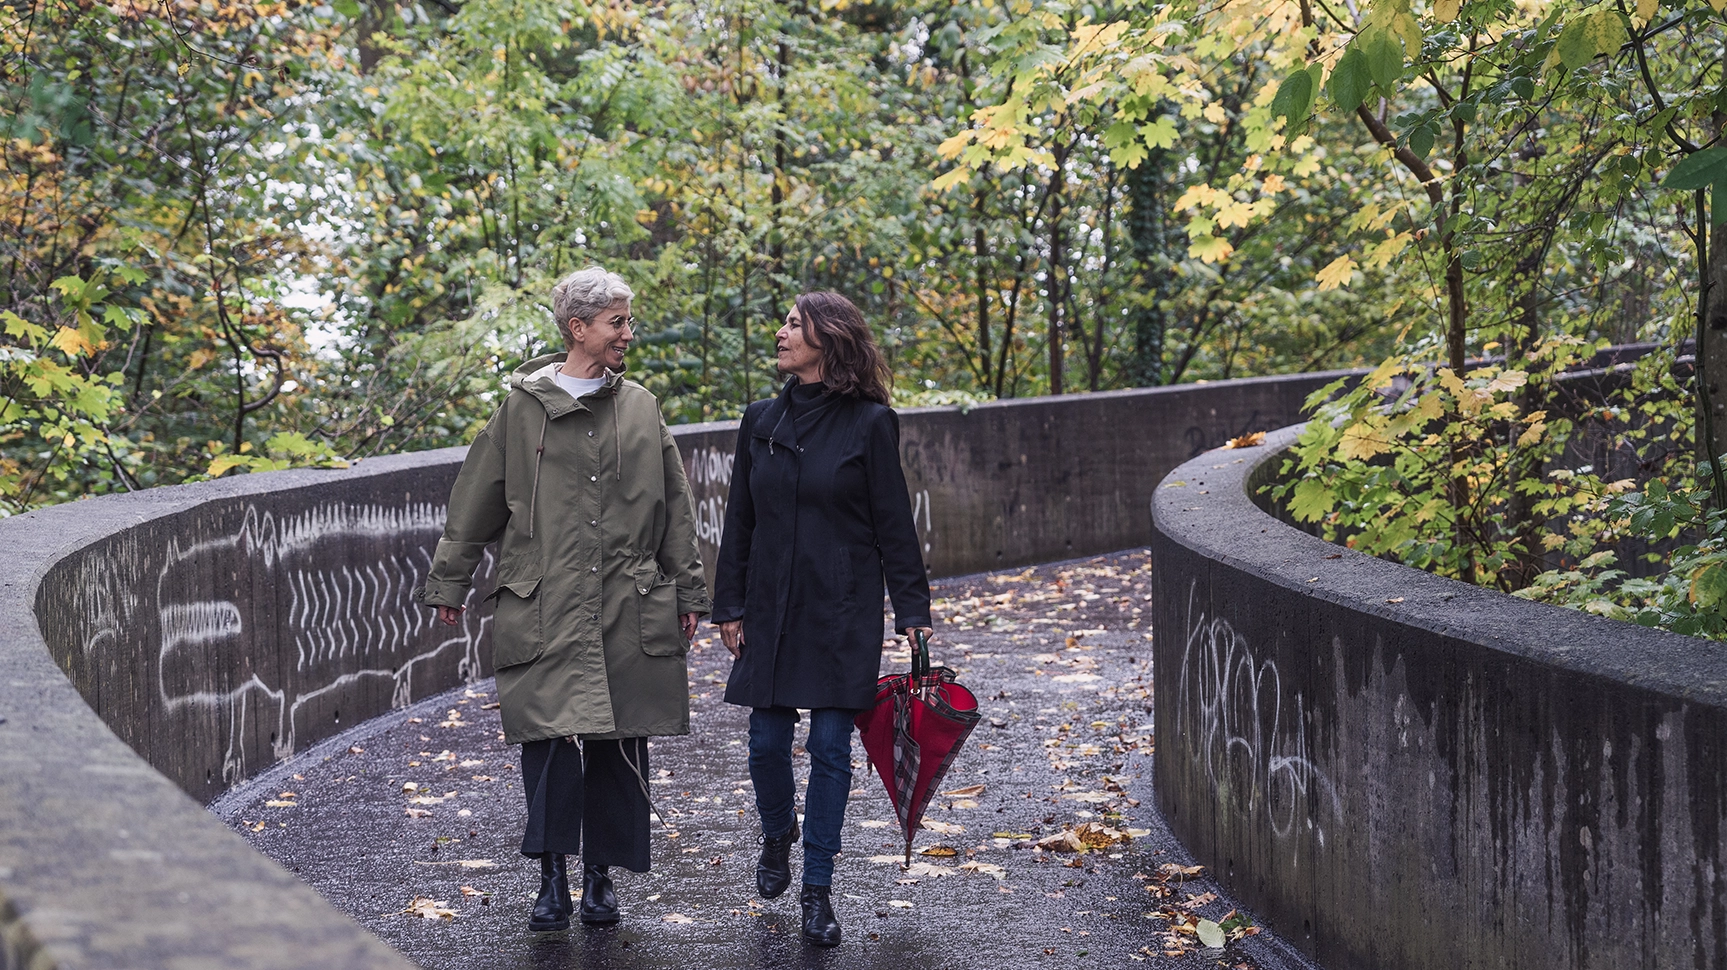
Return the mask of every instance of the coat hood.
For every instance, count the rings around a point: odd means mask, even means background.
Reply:
[[[579,404],[554,380],[557,369],[567,358],[567,353],[561,352],[538,356],[524,362],[510,374],[507,383],[510,388],[523,390],[536,398],[546,410],[548,418],[554,419],[574,409]],[[624,379],[622,373],[606,369],[602,392],[615,395]]]

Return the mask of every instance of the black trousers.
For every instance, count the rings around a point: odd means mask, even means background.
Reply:
[[[558,738],[529,742],[522,745],[522,777],[529,814],[520,852],[536,859],[544,854],[573,855],[581,851],[585,865],[620,866],[639,873],[649,871],[649,803],[642,786],[649,770],[646,737],[615,740],[589,740],[578,745]]]

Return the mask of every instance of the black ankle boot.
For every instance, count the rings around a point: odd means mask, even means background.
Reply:
[[[581,922],[590,925],[601,925],[617,923],[620,918],[618,903],[613,883],[608,874],[608,866],[584,865],[580,915]]]
[[[568,929],[572,904],[569,893],[565,856],[547,853],[541,856],[541,885],[530,919],[530,930],[538,932],[560,931]]]
[[[762,837],[762,849],[756,875],[758,894],[764,899],[774,899],[785,892],[791,881],[789,859],[791,846],[799,839],[799,830],[794,816],[790,829],[778,837]]]
[[[826,947],[837,946],[841,941],[841,929],[831,905],[829,886],[815,886],[805,883],[803,887],[800,900],[802,907],[802,919],[801,938],[807,944]]]

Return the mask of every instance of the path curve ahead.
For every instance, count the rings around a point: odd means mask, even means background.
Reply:
[[[951,847],[955,856],[915,856],[914,872],[901,872],[888,802],[879,779],[863,765],[861,745],[833,896],[848,941],[836,951],[817,952],[798,943],[796,891],[766,903],[752,894],[757,831],[744,754],[745,712],[720,701],[730,659],[706,625],[691,655],[692,735],[655,741],[651,754],[654,797],[671,826],[654,828],[652,874],[616,873],[624,917],[621,928],[532,935],[525,928],[538,866],[517,854],[523,811],[516,748],[502,744],[491,681],[452,691],[361,725],[275,767],[210,806],[253,845],[318,889],[330,902],[428,970],[504,968],[817,967],[845,968],[1154,967],[1308,970],[1295,949],[1266,931],[1209,951],[1181,927],[1192,915],[1221,921],[1235,906],[1208,877],[1175,871],[1193,864],[1153,807],[1149,554],[1141,550],[1005,573],[952,578],[934,584],[942,624],[933,652],[980,695],[986,717],[942,787],[955,792],[932,804],[929,820],[948,829],[919,833],[917,847]],[[1083,856],[1034,848],[1036,842],[1074,826],[1104,822],[1111,811],[1136,838]],[[418,896],[452,915],[429,919],[405,913]],[[890,652],[885,669],[902,669],[908,657]]]

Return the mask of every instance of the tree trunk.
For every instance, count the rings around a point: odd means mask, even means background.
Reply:
[[[1142,302],[1135,308],[1133,322],[1134,346],[1128,377],[1132,386],[1160,386],[1164,379],[1163,359],[1167,324],[1163,303],[1170,297],[1173,279],[1170,270],[1175,261],[1170,254],[1167,193],[1170,157],[1166,150],[1156,149],[1128,174],[1129,220],[1128,230],[1136,263],[1135,280]]]
[[[1696,209],[1700,292],[1698,298],[1698,325],[1695,350],[1695,370],[1698,389],[1695,436],[1698,462],[1717,460],[1727,452],[1727,390],[1722,376],[1727,367],[1727,294],[1727,225],[1720,222],[1719,211],[1727,202],[1717,185],[1704,205],[1704,190],[1698,191]],[[1721,469],[1717,469],[1711,481],[1713,496],[1718,506],[1727,504],[1727,494],[1723,494]],[[1714,118],[1717,139],[1727,130],[1727,114],[1717,113]]]
[[[1065,273],[1063,245],[1062,205],[1065,174],[1063,164],[1065,157],[1058,151],[1051,194],[1050,235],[1050,263],[1048,275],[1048,291],[1049,393],[1056,396],[1063,393],[1064,350],[1063,315],[1065,307]]]

